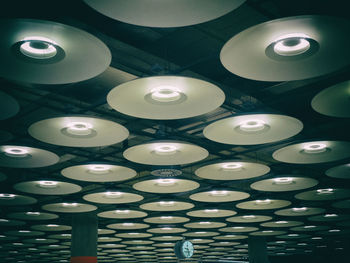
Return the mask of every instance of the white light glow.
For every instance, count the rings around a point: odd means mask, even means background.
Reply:
[[[93,126],[92,124],[84,122],[71,122],[67,124],[65,128],[67,128],[67,132],[73,135],[84,136],[91,134]]]
[[[136,225],[133,223],[122,223],[122,225],[128,227]]]
[[[295,212],[302,212],[307,211],[307,207],[301,207],[299,208],[292,208],[292,211]]]
[[[333,194],[334,193],[334,189],[330,188],[326,189],[320,189],[316,190],[317,194],[323,194],[321,195],[326,194]]]
[[[223,163],[225,164],[221,164],[223,165],[221,166],[224,171],[234,171],[241,170],[243,165],[240,163]]]
[[[239,124],[239,128],[243,131],[248,132],[254,132],[258,131],[263,130],[266,124],[264,121],[256,119],[251,119],[253,120],[247,120]]]
[[[94,174],[107,174],[110,170],[110,166],[108,165],[90,165],[88,166],[89,172],[90,172]]]
[[[258,205],[266,205],[271,204],[272,201],[270,199],[267,199],[263,200],[257,200],[254,202]]]
[[[17,146],[15,147],[5,147],[4,150],[5,154],[10,157],[26,157],[29,153],[30,152],[26,149],[22,147],[17,147]]]
[[[245,215],[241,217],[244,219],[249,220],[255,219],[257,217],[254,215]]]
[[[112,198],[110,199],[114,198],[118,198],[122,197],[123,193],[122,192],[118,192],[108,191],[109,192],[105,192],[104,195],[106,198]]]
[[[274,178],[273,181],[277,184],[283,185],[285,184],[289,184],[293,183],[293,178],[291,177],[283,177],[279,178]]]
[[[157,179],[156,182],[157,185],[162,186],[173,186],[176,182],[176,180],[174,179]]]
[[[53,45],[57,45],[55,42],[48,38],[36,36],[31,36],[33,37],[27,37],[23,39],[24,43],[20,45],[20,50],[22,54],[31,58],[38,59],[46,59],[54,57],[57,53],[57,48]]]
[[[300,33],[296,33],[292,34],[287,34],[280,37],[275,40],[274,51],[276,53],[282,56],[293,56],[301,54],[306,52],[310,47],[310,42],[307,40],[308,36],[304,34]]]
[[[115,212],[113,213],[120,214],[129,214],[130,212],[130,210],[115,210]]]
[[[155,149],[155,153],[159,155],[171,155],[176,153],[177,151],[177,147],[175,145],[171,144],[161,144],[163,145],[156,146]]]
[[[336,214],[325,214],[324,217],[328,218],[337,217],[339,216]]]
[[[323,143],[308,143],[303,146],[304,151],[307,153],[308,153],[312,154],[325,152],[327,149],[327,145]]]
[[[160,201],[159,204],[161,206],[166,206],[164,207],[173,206],[175,205],[175,202],[173,201]]]
[[[54,181],[38,181],[38,186],[44,188],[54,188],[58,186],[58,182]]]
[[[1,193],[0,195],[0,199],[13,199],[17,196],[15,194],[11,194]]]
[[[33,216],[38,216],[42,214],[39,212],[26,212],[26,215]]]
[[[160,219],[163,220],[169,220],[173,219],[173,216],[161,216]]]
[[[288,221],[277,221],[274,223],[279,224],[288,224]]]
[[[205,209],[204,212],[207,213],[216,213],[220,211],[217,209]]]
[[[228,191],[224,190],[219,190],[221,191],[215,190],[211,191],[210,190],[210,195],[219,197],[223,197],[228,195]]]
[[[154,100],[161,102],[171,102],[179,100],[181,97],[181,92],[176,88],[172,86],[161,86],[157,88],[156,88],[151,91],[151,98]]]
[[[77,207],[78,205],[78,203],[62,203],[62,206],[65,207]]]

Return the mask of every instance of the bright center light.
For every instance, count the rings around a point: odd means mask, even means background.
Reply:
[[[28,155],[29,151],[26,149],[22,147],[5,147],[4,150],[5,154],[10,157],[26,157]]]
[[[151,98],[154,100],[161,102],[171,102],[179,100],[181,97],[181,92],[176,89],[175,87],[171,86],[161,86],[157,88],[156,88],[151,91]]]
[[[42,213],[38,212],[26,212],[26,215],[33,216],[38,216]]]
[[[53,45],[57,45],[55,42],[48,38],[35,36],[31,36],[33,37],[27,37],[23,39],[24,43],[20,45],[20,52],[24,55],[31,58],[38,59],[46,59],[54,57],[57,53],[57,48]]]
[[[265,126],[265,122],[261,120],[253,119],[255,120],[248,120],[243,122],[239,124],[239,128],[243,131],[248,132],[254,132],[258,131],[263,130]]]
[[[213,190],[215,191],[211,191],[210,194],[210,195],[219,197],[223,197],[228,195],[228,191],[224,190],[219,191],[217,190]]]
[[[274,52],[282,56],[293,56],[301,54],[306,52],[310,47],[310,42],[307,40],[308,36],[304,34],[300,33],[293,33],[295,34],[290,34],[284,35],[278,38],[274,41],[275,43],[274,48]]]
[[[273,181],[277,184],[289,184],[293,183],[293,178],[291,177],[283,177],[279,178],[274,178]]]
[[[256,216],[254,215],[245,215],[241,217],[244,219],[251,220],[256,218]]]
[[[13,199],[17,196],[14,194],[6,194],[2,193],[1,195],[0,193],[0,199]]]
[[[289,222],[287,221],[277,221],[274,223],[279,224],[287,224]]]
[[[107,174],[110,170],[110,166],[108,165],[89,165],[89,167],[88,168],[90,173],[97,174]]]
[[[47,227],[52,227],[55,228],[60,226],[56,224],[55,224],[48,224]]]
[[[261,232],[266,233],[272,233],[274,231],[270,230],[264,230]]]
[[[177,152],[177,147],[175,145],[169,144],[164,144],[160,145],[156,147],[155,148],[155,153],[159,155],[169,155],[173,154]]]
[[[123,226],[128,226],[126,227],[130,226],[128,227],[133,226],[136,224],[132,223],[122,223]]]
[[[115,210],[115,213],[118,214],[129,214],[130,212],[130,210]]]
[[[156,182],[157,185],[162,186],[171,186],[175,184],[176,180],[174,179],[157,179]]]
[[[107,198],[119,198],[124,194],[121,192],[117,192],[109,191],[105,193],[104,192],[104,196]]]
[[[267,205],[271,203],[271,200],[270,199],[267,199],[263,200],[256,200],[255,203],[259,205]]]
[[[299,236],[299,234],[288,234],[289,237],[295,237]]]
[[[326,194],[326,195],[328,194],[332,194],[334,193],[334,189],[329,188],[327,189],[320,189],[316,190],[317,194],[323,195]]]
[[[173,201],[160,201],[159,204],[161,206],[174,206],[175,204],[175,202]]]
[[[62,203],[62,206],[65,207],[77,207],[78,205],[78,203]]]
[[[162,227],[161,230],[168,231],[173,229],[170,227]]]
[[[170,220],[174,218],[171,216],[161,216],[160,219],[163,220]]]
[[[226,164],[222,164],[222,166],[221,166],[224,171],[234,171],[241,170],[242,166],[242,164],[240,163],[224,163]]]
[[[338,215],[336,214],[325,214],[324,217],[329,218],[334,217],[338,217]]]
[[[58,182],[54,181],[38,181],[38,186],[44,188],[54,188],[58,186]]]
[[[93,126],[92,124],[84,122],[70,122],[72,123],[68,123],[66,127],[67,128],[67,132],[73,135],[84,136],[91,134]]]
[[[301,207],[299,208],[292,208],[292,211],[295,212],[303,212],[307,210],[307,207]]]
[[[327,149],[327,145],[322,143],[308,143],[310,144],[305,144],[303,147],[304,151],[307,153],[313,154],[314,153],[321,153],[326,151]]]
[[[199,222],[200,225],[207,225],[212,223],[210,222],[204,221],[206,222]]]
[[[305,229],[315,228],[317,226],[311,225],[307,225],[309,226],[304,226]]]
[[[216,213],[220,210],[216,209],[205,209],[204,212],[207,213]]]

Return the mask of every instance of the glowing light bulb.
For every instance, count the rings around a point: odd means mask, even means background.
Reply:
[[[220,211],[217,209],[205,209],[204,212],[207,213],[216,213]]]
[[[254,215],[245,215],[241,217],[244,219],[249,220],[255,219],[257,217]]]
[[[287,224],[289,222],[287,221],[277,221],[274,223],[279,224]]]
[[[33,216],[38,216],[42,213],[38,212],[26,212],[26,215]]]
[[[22,147],[14,146],[4,147],[5,156],[6,155],[10,157],[15,157],[22,158],[28,156],[29,152],[28,150]]]
[[[307,211],[307,207],[301,207],[299,208],[292,208],[292,211],[295,212],[302,212]]]
[[[242,166],[244,166],[240,163],[225,163],[221,165],[222,169],[222,170],[227,171],[235,171],[242,170]]]
[[[255,119],[253,120],[248,120],[243,122],[239,124],[239,129],[245,132],[255,132],[260,131],[264,129],[266,124],[265,123],[264,121]]]
[[[68,123],[66,127],[69,134],[80,136],[86,136],[91,134],[92,132],[93,125],[89,123],[83,122],[70,122],[72,123]]]
[[[162,186],[173,186],[176,182],[176,180],[174,179],[157,179],[156,182],[157,185]]]
[[[304,145],[303,148],[306,153],[313,154],[325,152],[327,149],[327,145],[322,143],[308,143]]]
[[[122,223],[122,225],[128,227],[136,225],[133,223]]]
[[[287,34],[280,37],[275,40],[274,51],[276,53],[279,55],[284,56],[294,56],[302,54],[306,52],[310,47],[310,42],[307,40],[308,36],[302,33],[296,33],[292,34]]]
[[[320,189],[316,190],[317,194],[323,195],[326,194],[326,195],[328,194],[332,194],[334,193],[334,189],[329,188],[327,189]]]
[[[123,193],[122,192],[118,192],[108,191],[109,192],[105,192],[104,195],[106,198],[118,198],[122,197]]]
[[[267,199],[263,200],[257,200],[254,202],[258,205],[266,205],[271,204],[272,201],[270,199]]]
[[[115,210],[115,212],[113,213],[120,214],[129,214],[130,212],[130,210]]]
[[[175,202],[173,201],[160,201],[159,204],[161,206],[166,206],[164,207],[169,206],[174,206],[175,204]]]
[[[279,178],[274,178],[273,181],[277,184],[283,185],[285,184],[289,184],[293,183],[293,178],[291,177],[283,177]]]
[[[62,203],[62,206],[65,207],[77,207],[78,205],[78,203]]]
[[[58,182],[54,181],[38,181],[38,186],[44,188],[56,188],[58,186]]]
[[[181,97],[181,93],[176,87],[170,86],[161,86],[157,88],[156,88],[151,91],[151,98],[156,101],[163,102],[173,102],[179,100]]]
[[[159,155],[171,155],[176,153],[177,151],[177,147],[175,145],[169,144],[161,144],[163,145],[156,146],[155,149],[155,153]]]
[[[161,216],[160,219],[163,220],[170,220],[174,218],[171,216]]]
[[[0,195],[0,199],[10,199],[10,200],[15,198],[17,196],[15,194],[11,194],[1,193]]]
[[[53,57],[57,54],[57,50],[55,46],[57,44],[49,38],[37,36],[30,36],[32,37],[27,37],[22,40],[24,42],[20,47],[20,52],[24,55],[31,58],[38,59],[48,59]]]
[[[228,191],[224,190],[219,191],[217,190],[213,190],[215,191],[210,191],[210,195],[219,197],[223,197],[228,195]]]
[[[110,172],[110,166],[108,165],[90,165],[88,166],[88,170],[90,173],[97,174],[108,174],[106,173]]]

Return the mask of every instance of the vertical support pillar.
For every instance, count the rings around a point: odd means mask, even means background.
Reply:
[[[72,223],[71,251],[71,263],[97,263],[97,246],[98,224],[98,220],[96,214],[78,214],[73,216]]]
[[[248,240],[248,249],[249,259],[249,263],[269,263],[267,254],[267,250],[266,241],[264,237],[252,236],[250,236]]]

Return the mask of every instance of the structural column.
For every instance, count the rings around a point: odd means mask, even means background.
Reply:
[[[80,214],[76,215],[73,215],[72,224],[71,250],[71,263],[97,263],[97,247],[98,225],[98,220],[96,214]]]
[[[248,240],[249,263],[269,263],[267,254],[267,250],[266,241],[264,237],[255,236],[251,236]]]

